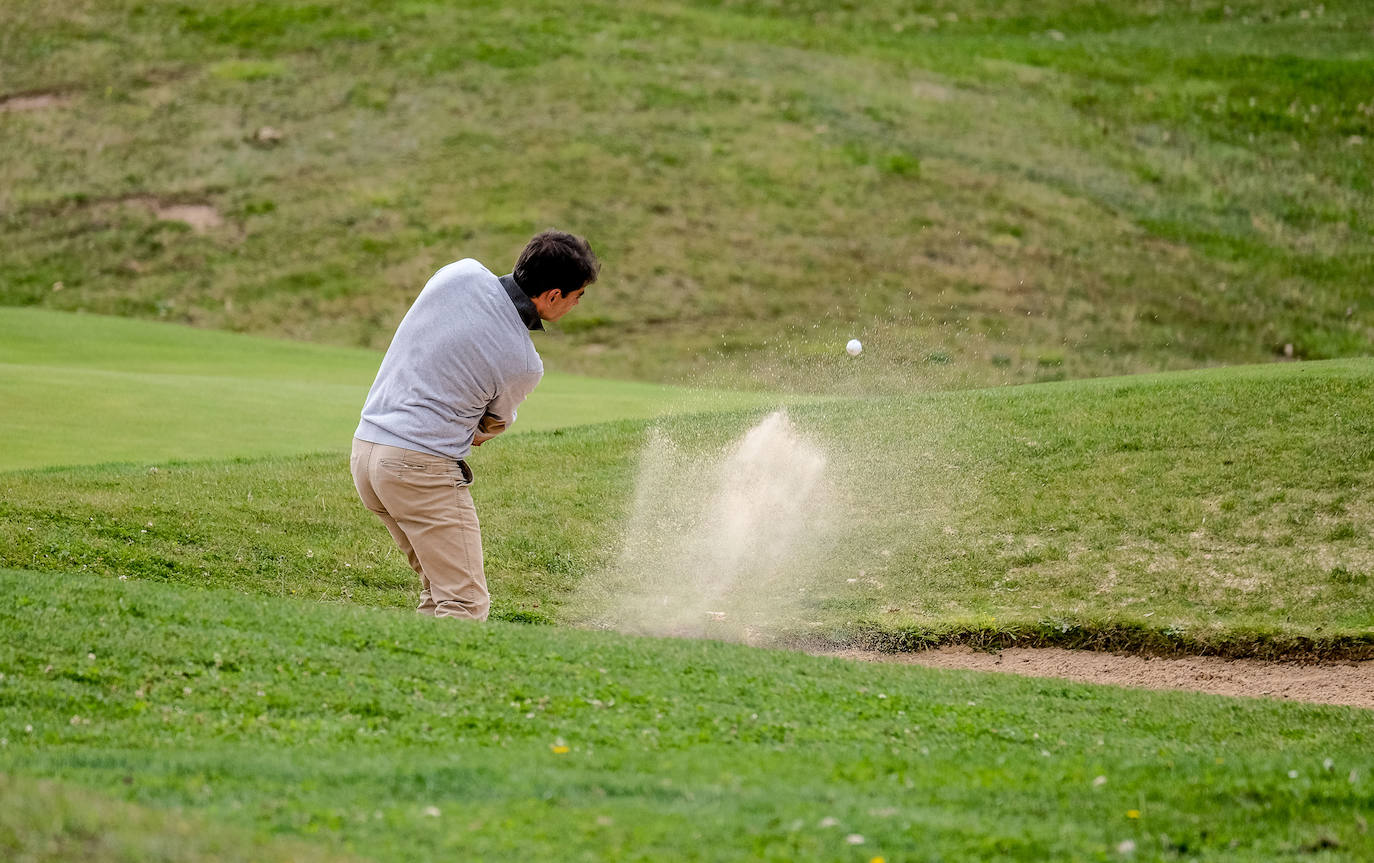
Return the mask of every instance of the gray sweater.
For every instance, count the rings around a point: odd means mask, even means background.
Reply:
[[[499,433],[516,421],[516,409],[542,378],[543,367],[526,324],[500,279],[477,261],[468,258],[443,267],[429,280],[399,325],[366,400],[355,436],[363,440],[458,459],[467,457],[476,434],[488,437]]]

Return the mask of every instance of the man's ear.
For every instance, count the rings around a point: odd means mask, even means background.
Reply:
[[[551,311],[551,307],[562,298],[562,293],[561,289],[554,288],[546,291],[533,297],[532,300],[537,310],[542,316]]]

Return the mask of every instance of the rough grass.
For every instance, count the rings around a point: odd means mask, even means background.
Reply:
[[[400,613],[57,574],[0,572],[0,620],[9,635],[0,646],[0,767],[23,789],[36,774],[92,790],[78,825],[140,806],[122,834],[155,844],[139,827],[176,834],[184,818],[215,823],[201,844],[238,831],[310,843],[323,856],[349,853],[370,859],[759,860],[1057,859],[1362,860],[1374,852],[1364,821],[1372,803],[1374,714],[1354,709],[1138,691],[999,676],[861,664],[701,641],[655,640],[509,624],[470,626]],[[21,806],[0,822],[65,838],[71,833]]]
[[[197,816],[132,804],[68,783],[0,775],[0,796],[6,803],[0,810],[0,852],[9,863],[63,863],[77,859],[91,863],[251,863],[259,861],[342,863],[353,858],[304,841],[275,838],[253,830],[223,828]]]
[[[1276,0],[1195,3],[941,0],[852,4],[723,2],[474,4],[25,2],[0,11],[0,49],[9,93],[60,92],[65,107],[7,112],[0,145],[18,156],[0,165],[0,302],[104,312],[379,348],[424,278],[442,263],[469,254],[502,268],[533,230],[556,223],[590,235],[606,261],[605,279],[548,345],[555,367],[625,377],[684,378],[826,390],[892,391],[1262,361],[1286,350],[1306,359],[1368,354],[1372,343],[1369,149],[1374,143],[1369,4],[1340,1],[1306,7]],[[869,373],[856,382],[816,368],[853,334],[866,341]],[[165,215],[173,205],[213,206],[225,224],[202,232]]]
[[[830,453],[835,529],[828,543],[795,565],[774,619],[758,622],[769,637],[907,648],[951,640],[981,644],[1034,643],[1275,656],[1369,656],[1373,630],[1369,514],[1374,508],[1374,428],[1367,410],[1374,374],[1370,360],[1296,364],[959,392],[903,399],[851,400],[793,407],[792,419]],[[0,474],[0,523],[11,540],[0,551],[0,565],[55,572],[78,571],[368,605],[406,606],[414,602],[415,580],[384,532],[355,500],[343,453],[276,459],[98,466]],[[591,620],[587,609],[568,603],[575,590],[615,561],[648,424],[624,421],[514,437],[483,448],[473,460],[496,618],[529,620]],[[668,418],[657,425],[689,452],[718,453],[761,415],[754,411]],[[684,490],[705,474],[681,476]]]

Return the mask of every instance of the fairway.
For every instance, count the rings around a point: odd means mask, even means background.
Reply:
[[[312,345],[100,316],[0,308],[0,432],[7,444],[0,456],[0,470],[127,461],[150,465],[178,460],[281,455],[347,450],[364,399],[381,360],[381,352]],[[600,380],[552,372],[523,409],[512,434],[630,418],[650,418],[674,412],[718,410],[801,399],[719,390],[698,390],[627,381]]]

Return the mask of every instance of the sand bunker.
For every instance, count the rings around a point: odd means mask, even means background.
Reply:
[[[824,654],[857,660],[907,663],[931,667],[1002,672],[1149,689],[1185,690],[1232,696],[1259,697],[1374,709],[1374,661],[1320,664],[1300,664],[1248,659],[1228,660],[1212,657],[1156,658],[1051,648],[1014,648],[991,654],[957,646],[915,653],[898,654],[851,650]]]

